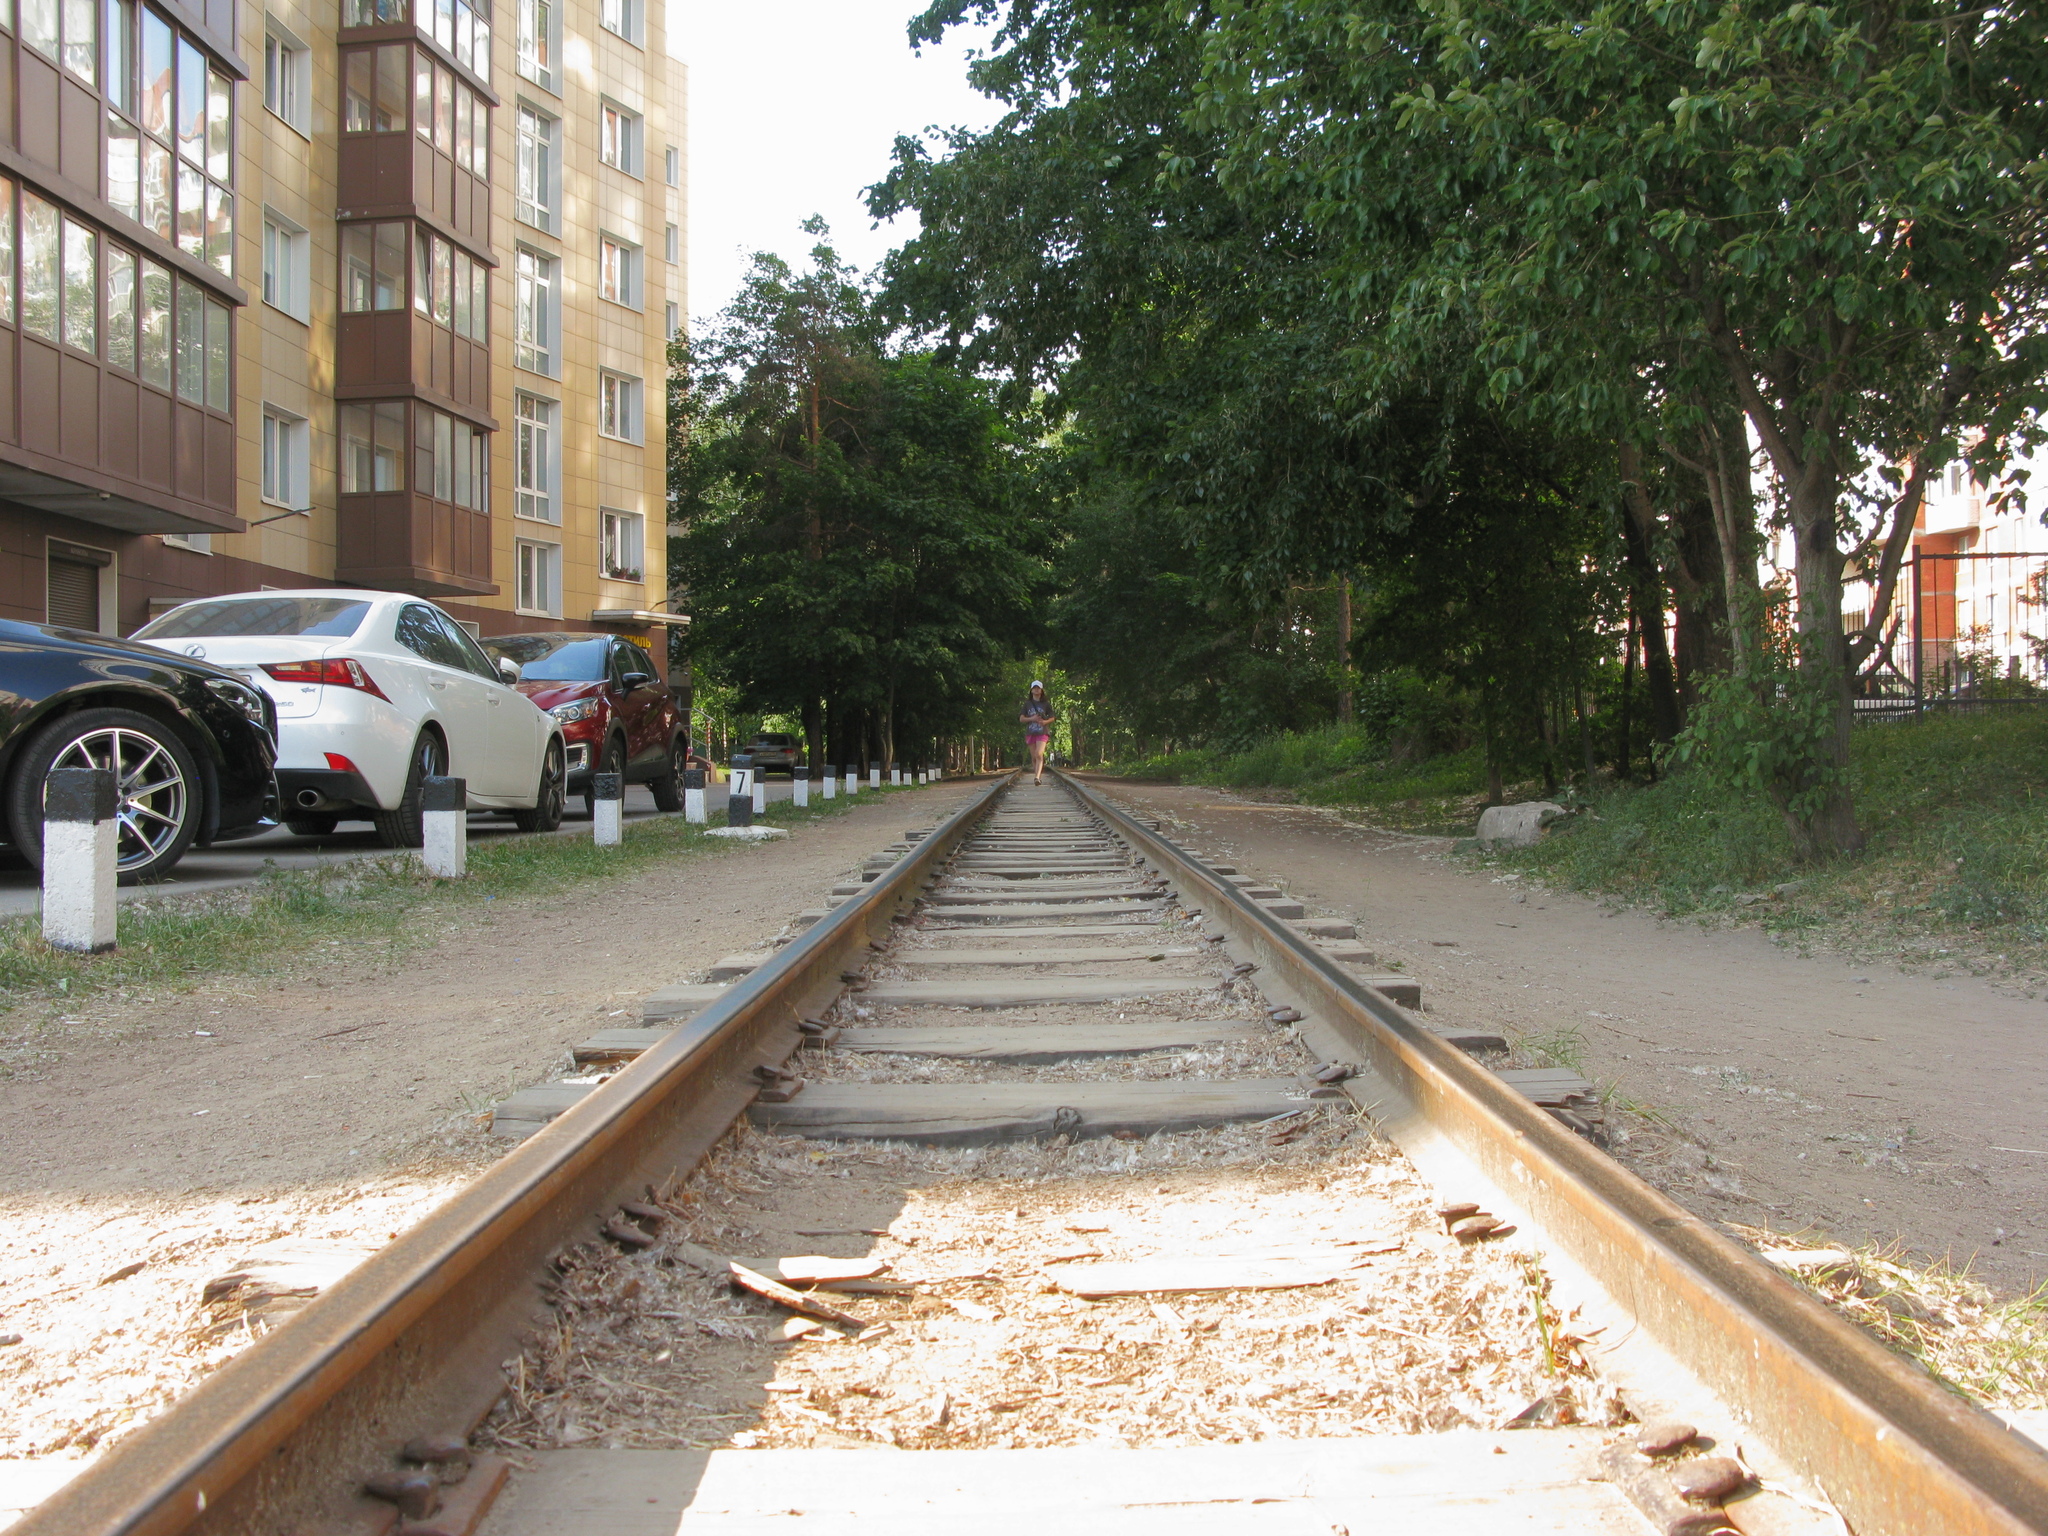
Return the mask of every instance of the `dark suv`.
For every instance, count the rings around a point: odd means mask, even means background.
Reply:
[[[794,776],[794,771],[801,763],[803,747],[795,735],[765,732],[756,735],[744,751],[751,756],[754,769],[764,779],[769,772],[782,772]]]
[[[71,629],[0,620],[0,790],[9,841],[30,863],[40,867],[44,778],[55,767],[114,768],[118,781],[117,877],[124,886],[164,876],[189,848],[257,835],[276,826],[276,714],[268,695],[231,671],[145,645]]]
[[[480,644],[495,658],[507,659],[521,668],[517,688],[561,723],[568,751],[568,792],[583,794],[587,810],[594,813],[594,774],[601,772],[622,772],[628,781],[648,783],[659,809],[672,812],[683,808],[682,774],[689,766],[688,724],[671,689],[644,647],[624,638],[600,633],[528,633],[485,638]]]

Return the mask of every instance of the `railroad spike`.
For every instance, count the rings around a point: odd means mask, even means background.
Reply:
[[[395,1505],[407,1519],[422,1520],[432,1515],[441,1505],[440,1480],[436,1475],[423,1472],[403,1472],[382,1475],[367,1479],[363,1490],[371,1496]]]

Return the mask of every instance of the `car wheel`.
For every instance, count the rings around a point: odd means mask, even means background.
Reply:
[[[371,819],[378,836],[385,846],[392,848],[418,848],[424,845],[424,827],[422,803],[424,778],[446,773],[446,751],[439,738],[429,732],[422,732],[415,745],[403,793],[397,808],[373,811]]]
[[[340,818],[337,814],[325,813],[306,813],[285,818],[285,827],[298,836],[324,836],[332,834],[337,828]]]
[[[557,742],[551,742],[545,753],[534,807],[530,810],[515,810],[512,814],[516,827],[523,832],[552,832],[560,826],[564,817],[566,804],[565,771],[562,746]]]
[[[648,782],[658,810],[668,814],[684,809],[684,773],[690,768],[690,757],[684,737],[678,736],[671,741],[666,772]]]
[[[593,773],[589,788],[584,793],[586,815],[594,821],[596,799],[595,788],[595,775],[607,773],[623,773],[625,757],[623,743],[615,736],[607,740]]]
[[[205,802],[196,763],[180,738],[161,722],[135,711],[113,708],[81,710],[52,722],[32,738],[22,754],[8,791],[8,815],[17,847],[39,869],[41,864],[43,796],[47,773],[58,768],[106,768],[115,771],[117,784],[117,871],[120,884],[131,885],[159,877],[177,863],[196,836]]]

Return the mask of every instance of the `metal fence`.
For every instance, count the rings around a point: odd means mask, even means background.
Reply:
[[[1975,709],[2048,703],[2048,553],[1939,553],[1917,551],[1905,566],[1884,640],[1858,676],[1855,705],[1859,718],[1893,718],[1940,709]],[[1853,585],[1846,597],[1845,625],[1852,633],[1862,628],[1864,616],[1853,611],[1855,594],[1868,589]]]

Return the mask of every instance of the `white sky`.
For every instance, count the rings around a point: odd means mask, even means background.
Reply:
[[[1000,115],[996,104],[972,91],[964,81],[971,33],[954,32],[943,46],[912,53],[904,29],[923,5],[906,0],[669,0],[671,47],[690,65],[689,210],[689,308],[694,319],[706,319],[730,302],[756,250],[771,250],[798,264],[814,243],[797,228],[813,212],[825,216],[842,257],[865,270],[916,232],[913,217],[873,230],[860,194],[887,173],[894,137],[935,125],[986,128]]]

